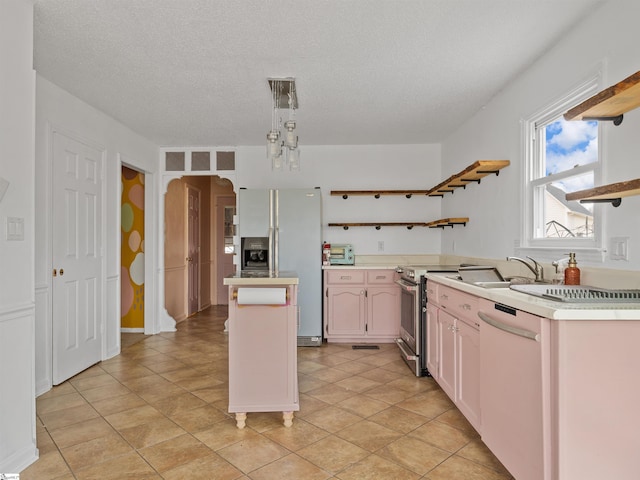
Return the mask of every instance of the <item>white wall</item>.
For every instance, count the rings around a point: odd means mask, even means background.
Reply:
[[[640,69],[640,51],[637,38],[637,20],[640,16],[640,2],[625,1],[607,3],[569,33],[482,109],[442,143],[443,174],[453,173],[476,159],[510,159],[511,166],[501,171],[499,178],[493,177],[443,201],[443,216],[463,213],[471,218],[467,229],[460,231],[446,231],[442,238],[442,252],[475,257],[503,258],[514,253],[514,245],[520,242],[521,194],[523,186],[523,163],[520,139],[520,120],[528,117],[593,73],[600,62],[604,62],[604,88],[616,83]],[[637,153],[640,148],[640,109],[625,114],[623,123],[617,127],[606,121],[600,138],[605,166],[603,185],[640,177],[640,164]],[[640,270],[640,224],[637,213],[640,208],[640,196],[624,198],[621,207],[615,208],[607,204],[595,207],[604,210],[607,231],[604,246],[608,248],[610,237],[629,237],[630,261],[612,261],[607,257],[604,263],[591,265],[626,270]]]
[[[372,227],[351,227],[346,231],[339,227],[328,227],[327,223],[342,222],[424,222],[440,219],[441,199],[422,196],[414,196],[408,199],[403,196],[384,196],[380,198],[353,196],[346,199],[330,195],[331,190],[367,190],[410,189],[423,190],[433,187],[442,181],[440,167],[440,146],[436,144],[418,145],[306,146],[301,135],[301,172],[273,172],[266,156],[266,147],[242,147],[237,149],[236,160],[237,181],[235,187],[260,188],[294,188],[321,187],[323,202],[323,240],[330,243],[352,243],[356,255],[397,254],[420,254],[439,253],[441,230],[425,228],[383,227],[379,231]],[[379,241],[384,242],[384,251],[377,250]]]
[[[0,204],[0,317],[0,472],[18,472],[37,459],[35,415],[34,374],[34,189],[34,73],[32,69],[33,2],[29,0],[3,0],[0,5],[0,176],[11,182]],[[24,239],[7,241],[5,227],[8,216],[24,220]]]
[[[51,388],[51,271],[52,267],[51,248],[51,172],[50,137],[52,131],[59,131],[97,146],[106,152],[103,179],[104,206],[102,224],[102,230],[105,234],[104,263],[104,300],[103,358],[108,358],[120,352],[120,239],[121,165],[124,163],[145,173],[145,227],[147,231],[145,246],[146,274],[145,297],[145,324],[155,318],[157,275],[157,219],[158,189],[156,180],[158,167],[158,147],[115,120],[78,99],[39,75],[36,82],[36,267],[35,272],[36,292],[36,343],[38,347],[36,358],[36,386],[39,394]]]

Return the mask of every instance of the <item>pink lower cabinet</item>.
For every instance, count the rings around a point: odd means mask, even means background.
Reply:
[[[551,354],[552,362],[552,380],[551,384],[553,417],[552,443],[555,450],[552,479],[563,480],[567,479],[594,480],[608,479],[623,480],[636,480],[640,478],[640,321],[626,320],[621,321],[611,320],[594,321],[569,320],[551,322],[553,341]]]
[[[299,410],[297,371],[297,285],[271,285],[254,288],[242,285],[229,288],[229,413],[236,413],[237,428],[244,428],[247,412],[283,411],[284,425],[291,426],[294,412]],[[269,303],[267,290],[279,290],[284,289],[286,293],[286,301]],[[244,295],[244,288],[255,290],[251,295]],[[242,297],[247,297],[247,303],[243,303]],[[260,303],[263,296],[265,303]]]
[[[324,270],[324,320],[325,338],[330,342],[394,342],[399,335],[400,291],[399,286],[395,284],[396,274],[394,270],[360,269],[351,268]]]
[[[550,355],[550,320],[486,300],[479,300],[480,331],[480,404],[482,415],[481,437],[485,443],[517,480],[539,480],[555,478],[551,476]],[[582,480],[586,477],[567,476],[560,478],[568,480]]]
[[[476,298],[441,285],[439,290],[442,295],[440,308],[428,305],[428,323],[431,317],[437,317],[437,373],[434,377],[438,383],[474,427],[479,431],[481,422],[480,413],[480,353],[479,324],[472,318],[476,313]],[[430,347],[433,342],[429,341]]]

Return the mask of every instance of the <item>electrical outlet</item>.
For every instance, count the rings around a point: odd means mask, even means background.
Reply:
[[[384,250],[384,241],[378,241],[378,250],[379,252],[383,252]]]
[[[611,245],[610,258],[613,260],[628,260],[628,243],[629,237],[611,237]]]

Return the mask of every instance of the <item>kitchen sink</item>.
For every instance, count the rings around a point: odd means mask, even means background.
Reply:
[[[586,286],[556,285],[531,284],[525,285],[516,285],[509,286],[512,290],[547,299],[552,300],[571,303],[640,303],[640,290],[629,290],[619,289],[615,290]]]

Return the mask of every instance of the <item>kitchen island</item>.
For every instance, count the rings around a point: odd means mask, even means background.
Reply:
[[[237,428],[244,428],[248,412],[262,412],[283,411],[284,427],[291,427],[293,419],[293,412],[299,410],[299,401],[297,371],[297,328],[298,320],[297,297],[298,277],[295,272],[241,271],[224,279],[224,284],[229,286],[229,412],[236,414]]]

